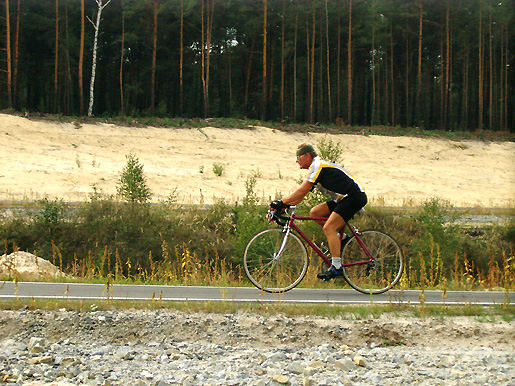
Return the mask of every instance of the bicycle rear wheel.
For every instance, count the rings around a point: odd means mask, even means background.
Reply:
[[[379,294],[387,291],[397,283],[402,275],[404,259],[401,249],[394,239],[390,236],[381,232],[372,230],[360,232],[359,236],[367,248],[375,258],[375,262],[344,266],[343,271],[345,279],[349,285],[358,291],[367,294]],[[347,243],[342,252],[342,261],[344,265],[357,263],[370,260],[359,244],[354,235]]]
[[[250,240],[245,249],[243,261],[246,275],[253,284],[258,288],[264,291],[274,293],[286,292],[299,284],[306,274],[308,266],[308,259],[305,246],[297,236],[291,233],[287,237],[281,254],[276,256],[282,245],[286,234],[280,229],[267,229],[257,234]]]

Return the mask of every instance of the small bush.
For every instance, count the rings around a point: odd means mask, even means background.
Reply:
[[[224,165],[220,163],[214,163],[213,166],[213,172],[216,176],[221,177],[224,171]]]
[[[143,166],[133,154],[126,155],[127,163],[122,172],[118,182],[117,191],[118,195],[128,202],[139,202],[141,203],[149,201],[151,197],[151,193],[146,183],[146,178],[143,172]]]
[[[328,136],[324,136],[317,145],[318,150],[320,157],[331,162],[340,163],[343,150],[339,144],[332,141]]]

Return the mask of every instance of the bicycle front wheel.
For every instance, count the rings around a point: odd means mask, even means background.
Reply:
[[[379,294],[387,291],[395,285],[399,280],[402,274],[404,261],[403,255],[400,247],[392,237],[382,232],[372,230],[360,232],[359,237],[375,259],[375,261],[367,263],[370,259],[359,244],[355,236],[349,239],[342,252],[342,261],[344,265],[344,277],[348,284],[356,290],[366,294]]]
[[[305,246],[297,236],[291,233],[287,237],[281,229],[267,229],[255,235],[249,242],[246,247],[243,260],[245,272],[250,281],[258,288],[264,291],[275,293],[285,292],[293,288],[301,282],[307,272],[308,264],[308,259]],[[284,241],[284,246],[281,253],[278,254]]]

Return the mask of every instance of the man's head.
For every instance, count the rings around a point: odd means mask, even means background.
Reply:
[[[303,143],[304,144],[302,144],[298,146],[296,154],[297,158],[297,162],[299,165],[301,169],[308,169],[312,162],[313,158],[317,156],[317,154],[315,150],[312,145]]]

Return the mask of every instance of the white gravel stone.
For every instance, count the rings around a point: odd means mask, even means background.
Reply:
[[[100,311],[94,307],[95,312],[59,311],[4,311],[0,313],[3,337],[0,341],[0,380],[24,385],[39,382],[43,384],[138,385],[283,385],[407,384],[434,385],[482,384],[497,385],[515,384],[513,360],[515,352],[512,342],[515,331],[513,322],[486,323],[464,318],[434,319],[416,319],[412,318],[352,320],[305,317],[264,316],[242,313],[224,315],[151,310]],[[405,343],[397,346],[383,345],[385,341],[398,341],[400,336]],[[333,333],[340,330],[348,332],[345,337]]]

